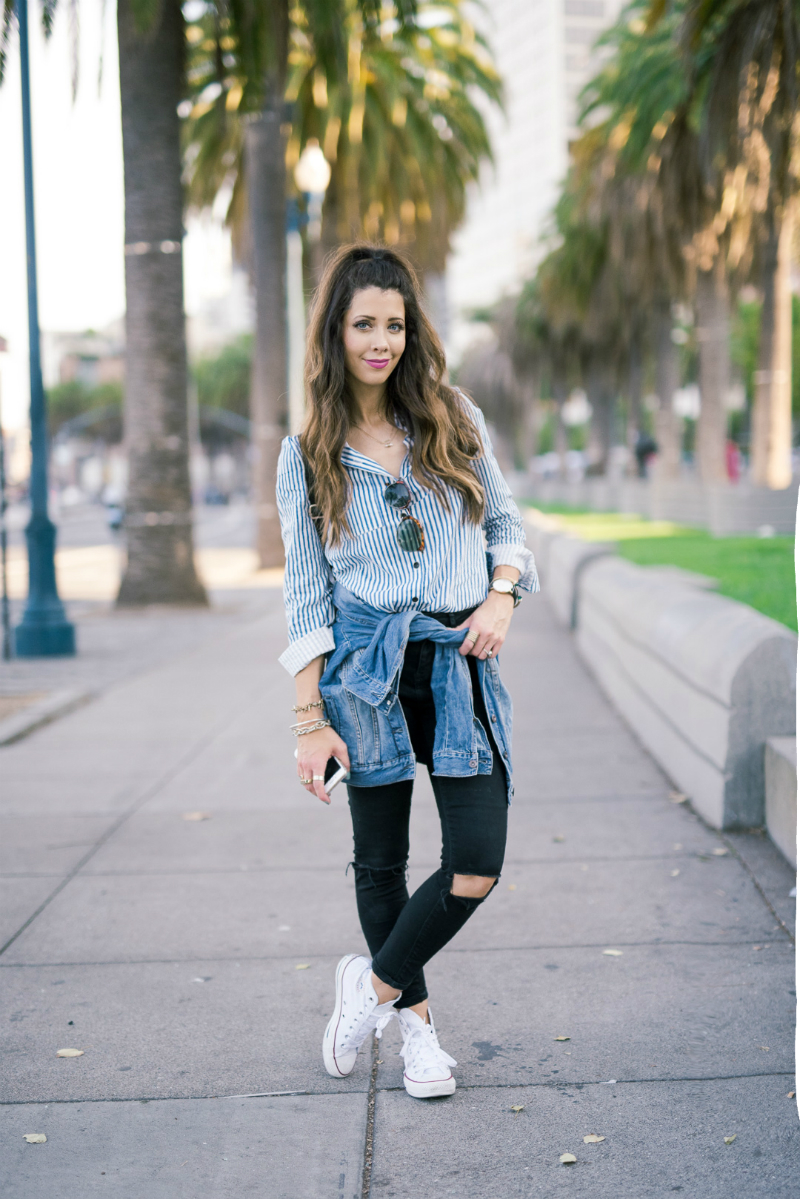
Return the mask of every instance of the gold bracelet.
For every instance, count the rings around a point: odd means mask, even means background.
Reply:
[[[297,714],[309,711],[314,708],[324,708],[324,699],[321,698],[317,701],[313,701],[305,705],[301,706],[295,705],[290,709]]]

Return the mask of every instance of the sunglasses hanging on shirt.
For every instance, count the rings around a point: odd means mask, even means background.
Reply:
[[[408,510],[414,499],[406,483],[402,480],[398,480],[387,485],[384,494],[385,501],[394,509],[400,513],[401,522],[396,531],[397,542],[401,549],[408,552],[419,552],[425,549],[425,533],[422,525],[415,517],[411,516]]]

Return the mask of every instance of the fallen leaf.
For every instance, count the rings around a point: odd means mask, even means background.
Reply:
[[[615,957],[623,955],[623,951],[616,949],[606,949],[602,951],[603,955],[607,956],[611,956]]]
[[[27,1143],[36,1144],[45,1143],[47,1139],[46,1135],[42,1133],[32,1133],[30,1134],[24,1134],[23,1138]]]
[[[297,964],[295,967],[296,970],[305,970],[310,968],[310,964]]]
[[[723,847],[716,847],[711,851],[714,856],[726,856],[729,852],[727,848]]]
[[[565,841],[565,837],[562,835],[555,835],[552,839],[554,843],[562,843]]]
[[[737,1134],[733,1134],[732,1136],[726,1137],[724,1139],[724,1143],[727,1145],[731,1145],[737,1136]]]
[[[567,1056],[571,1056],[571,1051],[565,1051],[565,1055]]]
[[[764,947],[760,945],[756,945],[754,946],[753,947],[753,951],[761,951]]]
[[[560,1163],[565,1165],[577,1163],[577,1159],[574,1154],[568,1153],[563,1153],[559,1158]]]
[[[187,812],[182,814],[183,820],[196,822],[201,821],[208,820],[212,818],[210,813],[202,812]]]
[[[71,1058],[83,1055],[85,1051],[73,1048],[65,1048],[58,1050],[56,1055],[63,1058]]]
[[[512,891],[517,889],[517,888],[516,884],[509,884],[508,886],[508,890]]]
[[[569,1036],[560,1035],[555,1037],[554,1040],[558,1042],[565,1042],[571,1039]]]
[[[680,869],[674,869],[671,873],[671,877],[677,877],[681,874]]]
[[[383,1064],[384,1064],[384,1060],[382,1059],[378,1059],[377,1062],[378,1065]]]
[[[769,1052],[769,1047],[761,1045],[762,1046],[758,1046],[759,1049],[766,1052]]]
[[[791,1092],[787,1094],[787,1098],[791,1099],[795,1098],[795,1092]]]
[[[510,1110],[511,1110],[515,1113],[515,1117],[524,1109],[524,1105],[513,1105]]]
[[[685,803],[688,797],[684,794],[678,791],[671,791],[669,794],[669,798],[671,802],[678,804]]]
[[[583,1139],[585,1144],[599,1143],[605,1140],[605,1136],[600,1136],[596,1134],[590,1134],[583,1137]]]

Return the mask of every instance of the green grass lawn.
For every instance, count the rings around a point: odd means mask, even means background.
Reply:
[[[796,631],[798,627],[795,593],[794,555],[794,539],[789,536],[762,538],[751,536],[713,537],[706,532],[662,521],[652,522],[633,514],[572,512],[541,506],[565,529],[587,540],[616,541],[621,556],[640,565],[672,565],[718,579],[719,593],[749,605]]]

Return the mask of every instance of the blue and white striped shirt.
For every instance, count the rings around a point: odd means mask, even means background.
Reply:
[[[385,487],[395,478],[374,460],[345,445],[340,458],[351,480],[351,497],[347,512],[351,532],[335,547],[323,546],[311,517],[303,459],[298,436],[283,440],[277,475],[277,499],[286,558],[284,593],[290,645],[278,660],[293,676],[319,656],[334,650],[332,589],[335,581],[375,609],[390,612],[413,609],[423,612],[455,612],[480,605],[488,595],[487,552],[493,566],[506,565],[520,569],[519,587],[533,592],[539,589],[533,555],[526,547],[522,519],[495,459],[481,411],[466,399],[482,443],[482,454],[473,465],[486,494],[483,529],[463,518],[463,499],[455,489],[447,488],[451,511],[446,511],[433,492],[422,488],[412,476],[410,454],[404,461],[400,472],[415,499],[411,511],[425,529],[425,549],[419,552],[403,551],[395,540],[399,516],[384,499]]]

